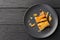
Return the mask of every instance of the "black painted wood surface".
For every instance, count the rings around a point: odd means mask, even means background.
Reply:
[[[24,16],[26,9],[0,9],[0,24],[22,24],[24,20]]]
[[[60,7],[60,0],[0,0],[0,7],[29,7],[36,4],[45,3],[49,4],[54,7]]]
[[[44,3],[52,6],[55,10],[56,11],[59,17],[59,20],[60,20],[60,16],[59,15],[60,15],[60,0],[0,0],[0,40],[60,40],[60,27],[59,27],[60,25],[58,27],[55,33],[49,37],[44,39],[37,39],[30,36],[25,31],[24,29],[25,26],[24,26],[24,16],[27,9],[33,5],[40,4],[41,3],[41,4]],[[60,23],[59,24],[60,24]]]

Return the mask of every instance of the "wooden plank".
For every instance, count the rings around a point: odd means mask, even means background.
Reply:
[[[0,24],[0,34],[2,30],[2,32],[25,32],[24,28],[25,28],[24,24],[5,24],[7,25],[3,24]]]
[[[22,24],[24,21],[24,17],[26,10],[27,9],[0,9],[0,24]]]
[[[36,4],[45,3],[50,5],[54,7],[60,7],[60,0],[0,0],[0,7],[29,7]]]
[[[21,23],[21,25],[0,25],[0,40],[32,40],[34,39],[30,37],[24,30],[25,25],[24,27]]]

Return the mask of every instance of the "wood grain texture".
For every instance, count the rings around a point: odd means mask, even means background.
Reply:
[[[60,7],[60,0],[0,0],[0,7],[29,7],[36,4],[45,3],[51,5],[53,7]]]
[[[24,21],[24,17],[26,10],[27,9],[0,9],[0,24],[22,24]]]
[[[28,35],[25,31],[24,29],[25,25],[24,27],[21,23],[20,25],[0,25],[0,40],[33,40],[33,38]]]

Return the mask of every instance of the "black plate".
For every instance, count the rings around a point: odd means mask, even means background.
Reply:
[[[45,4],[37,4],[39,5],[35,5],[28,9],[28,10],[25,15],[24,19],[25,29],[27,32],[28,33],[32,36],[38,38],[45,38],[51,35],[52,34],[53,34],[57,27],[58,23],[58,19],[57,14],[53,9],[53,7],[52,9],[49,5]],[[37,26],[36,26],[33,28],[30,27],[28,23],[28,21],[30,17],[30,15],[31,17],[33,13],[37,13],[41,10],[39,9],[49,12],[50,15],[51,13],[52,19],[53,17],[51,24],[49,28],[47,28],[44,30],[40,32],[36,31],[38,30]],[[36,21],[32,20],[33,23]]]

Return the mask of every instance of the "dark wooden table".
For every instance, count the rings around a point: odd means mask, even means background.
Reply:
[[[55,10],[56,11],[60,21],[60,15],[59,17],[60,13],[60,0],[0,0],[0,40],[60,40],[60,25],[58,25],[58,27],[55,33],[49,37],[44,39],[37,39],[30,36],[24,31],[24,26],[25,28],[24,23],[23,19],[24,21],[24,16],[27,9],[33,5],[38,4],[42,3],[40,4],[44,3],[52,6]]]

